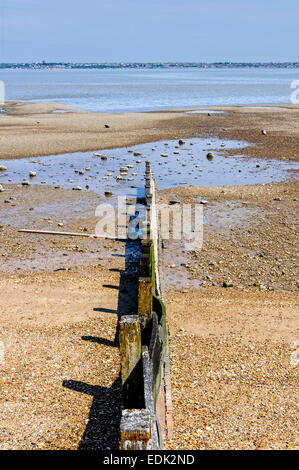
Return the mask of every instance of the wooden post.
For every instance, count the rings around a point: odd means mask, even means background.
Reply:
[[[125,407],[128,408],[142,406],[144,402],[143,385],[140,372],[142,359],[141,358],[141,339],[140,318],[135,315],[127,315],[121,317],[120,322],[119,340],[121,369],[121,375],[123,390],[123,398]]]
[[[120,424],[121,435],[120,450],[152,450],[152,426],[150,414],[149,410],[145,409],[133,409],[131,410],[127,409],[122,412],[121,426]]]
[[[138,316],[140,317],[142,326],[144,327],[148,321],[152,318],[152,301],[153,297],[152,288],[152,277],[139,277],[138,294]]]
[[[150,254],[148,253],[142,253],[140,256],[139,273],[140,277],[151,277],[152,273],[152,269],[151,265]]]

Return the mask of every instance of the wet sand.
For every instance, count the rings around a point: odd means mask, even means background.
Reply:
[[[37,156],[129,146],[157,140],[212,136],[227,139],[243,140],[257,144],[254,148],[246,149],[246,154],[253,156],[297,160],[298,156],[299,105],[279,105],[281,109],[273,109],[242,107],[212,107],[208,109],[226,112],[222,114],[187,114],[192,109],[120,114],[103,114],[83,112],[57,103],[12,103],[7,105],[7,114],[0,117],[0,158],[17,158]],[[55,110],[69,111],[55,114]],[[262,129],[266,130],[267,135],[260,134]]]
[[[283,183],[247,186],[174,188],[160,191],[161,201],[168,202],[174,195],[182,204],[204,199],[204,244],[202,250],[182,254],[182,246],[171,241],[164,250],[164,260],[168,315],[171,337],[171,363],[175,430],[173,440],[165,442],[168,449],[277,449],[298,448],[295,417],[297,368],[294,352],[294,341],[298,340],[298,321],[296,315],[297,285],[295,212],[298,206],[298,183],[292,180]],[[118,378],[119,360],[115,339],[119,304],[120,272],[125,269],[124,246],[121,242],[22,234],[16,230],[22,227],[70,231],[93,231],[95,223],[94,208],[104,197],[91,191],[78,192],[67,189],[38,185],[26,187],[5,184],[5,191],[0,193],[0,239],[1,337],[5,352],[1,370],[2,393],[0,399],[1,428],[0,433],[0,449],[36,449],[117,448],[118,437],[120,393]],[[101,127],[109,117],[78,112],[51,114],[44,104],[29,105],[26,115],[23,106],[15,106],[9,115],[0,117],[1,155],[6,157],[39,155],[44,141],[44,154],[75,151],[116,146],[163,139],[191,137],[196,134],[244,139],[257,145],[247,148],[249,157],[298,159],[298,110],[274,111],[230,108],[227,113],[208,116],[175,112],[141,113],[137,116],[116,115],[114,123],[117,129]],[[90,129],[90,136],[87,127],[96,121],[101,131]],[[40,120],[41,129],[37,128],[34,120]],[[87,126],[77,134],[83,121]]]

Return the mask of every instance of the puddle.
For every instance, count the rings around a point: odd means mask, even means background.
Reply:
[[[250,106],[243,106],[243,108],[257,109],[261,109],[274,110],[272,109],[279,110],[286,110],[287,108],[278,107],[272,106],[252,106],[248,105]]]
[[[187,139],[184,145],[179,145],[177,141],[163,141],[135,146],[130,148],[119,148],[94,152],[85,152],[11,160],[1,160],[1,164],[8,168],[0,173],[0,184],[20,184],[24,179],[29,180],[31,184],[43,184],[65,188],[74,188],[80,186],[82,190],[89,189],[103,196],[106,190],[110,190],[114,196],[119,195],[128,195],[136,196],[136,188],[144,187],[144,168],[145,160],[149,160],[157,182],[158,189],[164,189],[186,185],[200,186],[247,185],[282,181],[290,176],[290,170],[295,170],[299,168],[298,163],[285,161],[252,159],[239,155],[228,157],[221,156],[221,150],[250,146],[247,142],[232,140],[223,141],[215,139]],[[206,156],[208,152],[213,152],[214,156],[213,160],[208,160]],[[121,167],[127,167],[127,172],[121,175]],[[29,171],[36,172],[36,176],[29,178]]]
[[[244,221],[248,219],[249,217],[253,217],[257,215],[259,209],[254,206],[249,206],[239,201],[233,201],[221,201],[219,202],[215,201],[211,202],[206,206],[204,207],[203,216],[203,221],[204,225],[210,225],[214,227],[227,229],[234,228],[239,228],[243,226]],[[202,198],[198,198],[199,201]]]
[[[91,263],[95,263],[99,256],[98,254],[94,254],[90,252],[82,254],[83,253],[74,253],[56,252],[46,253],[45,249],[45,253],[35,254],[31,258],[23,259],[16,257],[5,260],[2,267],[1,265],[1,270],[3,269],[5,263],[5,272],[14,272],[19,270],[24,271],[33,271],[40,272],[46,270],[65,270],[79,266],[86,265],[90,265]],[[108,264],[109,260],[104,263],[101,264]],[[46,263],[44,262],[46,257]]]
[[[72,112],[69,110],[53,110],[52,113],[53,114],[68,113]]]
[[[184,242],[176,240],[171,240],[167,249],[163,250],[164,280],[167,287],[175,287],[178,289],[191,287],[196,288],[200,288],[203,281],[199,279],[189,278],[189,274],[187,268],[192,262],[190,256],[190,251],[184,249]],[[175,259],[174,261],[173,253],[175,253]]]
[[[224,111],[210,110],[194,110],[192,111],[186,111],[186,114],[195,114],[199,113],[208,114],[224,114]]]

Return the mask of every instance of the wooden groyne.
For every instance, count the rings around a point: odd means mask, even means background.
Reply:
[[[171,437],[172,430],[170,374],[169,369],[169,336],[165,302],[161,264],[161,253],[162,245],[159,230],[158,214],[156,205],[157,197],[156,183],[151,172],[150,163],[146,161],[145,184],[145,193],[142,199],[144,210],[143,215],[141,249],[138,278],[138,300],[137,315],[125,315],[120,318],[119,327],[119,340],[121,364],[121,375],[124,407],[121,420],[121,433],[120,450],[155,450],[163,448],[163,436]]]

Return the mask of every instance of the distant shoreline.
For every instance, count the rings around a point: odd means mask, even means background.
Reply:
[[[38,62],[24,63],[0,63],[0,69],[179,69],[184,68],[207,69],[230,69],[234,68],[245,69],[269,68],[282,69],[295,69],[299,68],[299,62],[214,62],[210,63],[200,62],[150,62],[106,63],[85,63],[63,62],[54,62],[36,61]]]

